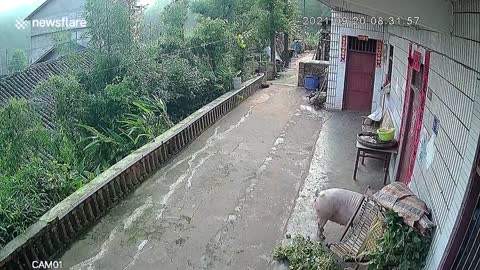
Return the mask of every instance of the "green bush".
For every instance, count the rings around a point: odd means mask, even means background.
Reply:
[[[164,100],[167,106],[167,111],[174,122],[178,122],[204,105],[216,97],[218,97],[217,93],[212,92],[212,86],[215,82],[211,80],[211,78],[208,73],[201,72],[197,67],[191,65],[190,61],[184,58],[173,56],[166,56],[160,61],[158,73],[162,74],[162,80],[152,94],[159,97]]]
[[[81,172],[71,167],[74,162],[74,147],[70,141],[60,134],[42,126],[38,116],[33,110],[32,106],[25,100],[10,99],[5,107],[0,110],[0,142],[0,151],[3,155],[0,155],[0,247],[8,242],[37,220],[42,214],[82,185],[84,179]]]
[[[402,269],[409,270],[422,269],[425,264],[425,260],[428,253],[431,241],[431,237],[429,234],[422,236],[419,231],[409,226],[402,221],[404,220],[391,210],[387,212],[385,221],[386,225],[386,229],[382,238],[378,240],[375,250],[369,254],[370,260],[369,269],[384,270]]]
[[[35,114],[29,103],[24,99],[10,99],[4,108],[0,108],[0,154],[0,174],[13,174],[17,172],[22,165],[27,163],[32,156],[36,156],[40,154],[42,148],[47,145],[50,139],[48,130],[41,126],[41,123],[37,114]]]
[[[16,173],[8,175],[4,175],[0,174],[0,248],[22,232],[29,226],[38,220],[43,214],[78,188],[83,184],[83,178],[68,165],[55,162],[57,161],[46,160],[39,157],[34,157],[29,162],[18,169]]]
[[[84,88],[73,75],[61,76],[56,75],[49,78],[49,79],[40,83],[35,89],[35,94],[40,97],[49,96],[52,100],[53,108],[52,119],[60,130],[73,140],[79,140],[81,133],[77,125],[85,123],[89,115],[87,109],[89,102],[89,97]]]
[[[145,98],[141,101],[133,102],[133,106],[137,109],[132,113],[124,114],[122,120],[117,120],[118,124],[116,128],[94,127],[86,125],[81,125],[87,135],[78,143],[83,147],[81,154],[84,158],[86,168],[93,171],[99,172],[106,169],[114,164],[134,150],[145,144],[164,132],[172,125],[166,112],[166,106],[163,101],[157,98]]]
[[[320,242],[315,242],[305,238],[300,235],[298,235],[293,238],[291,243],[276,247],[273,252],[273,257],[280,261],[287,261],[289,264],[289,269],[295,270],[299,269],[312,270],[336,270],[338,267],[332,254],[325,251]]]

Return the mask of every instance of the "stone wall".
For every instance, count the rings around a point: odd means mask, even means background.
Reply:
[[[304,77],[307,75],[312,75],[320,77],[320,81],[322,82],[326,77],[324,74],[326,68],[328,67],[329,63],[328,61],[314,60],[307,60],[309,61],[305,61],[299,62],[298,80],[298,84],[296,84],[300,87],[304,87]]]

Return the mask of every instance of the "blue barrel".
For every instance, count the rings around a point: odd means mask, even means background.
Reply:
[[[311,75],[306,75],[304,78],[304,87],[308,90],[314,90],[318,88],[319,86],[320,81],[319,77]]]

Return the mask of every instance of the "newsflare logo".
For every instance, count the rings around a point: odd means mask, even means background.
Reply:
[[[23,20],[23,19],[19,17],[19,18],[16,19],[15,27],[19,30],[25,30],[27,26],[27,22]]]
[[[60,19],[37,19],[31,20],[31,26],[36,29],[37,27],[42,28],[44,27],[49,28],[55,27],[56,28],[85,28],[87,24],[85,19],[69,19],[68,17],[64,17]],[[15,27],[19,30],[23,30],[27,28],[28,22],[27,22],[20,18],[16,19]]]

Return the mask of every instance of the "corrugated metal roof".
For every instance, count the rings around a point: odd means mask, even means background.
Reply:
[[[61,57],[57,59],[48,61],[33,65],[24,71],[16,73],[0,79],[0,106],[4,106],[10,98],[24,98],[33,102],[38,102],[42,106],[35,106],[40,114],[43,122],[49,126],[53,126],[51,119],[51,104],[48,97],[43,97],[39,100],[34,100],[33,91],[38,84],[53,75],[60,75],[76,69],[83,69],[92,67],[93,52],[89,50],[82,50],[70,55]]]

